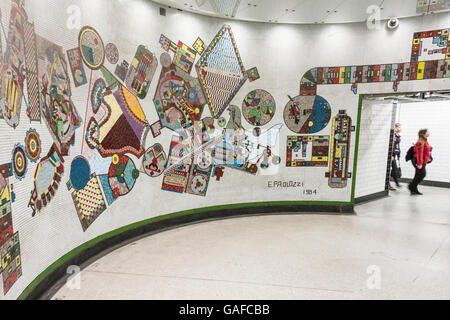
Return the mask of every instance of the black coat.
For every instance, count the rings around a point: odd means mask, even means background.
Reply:
[[[393,147],[393,156],[397,158],[398,159],[400,159],[401,151],[400,149],[401,137],[400,135],[394,134]]]

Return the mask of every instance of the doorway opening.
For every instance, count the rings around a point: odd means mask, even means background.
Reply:
[[[407,150],[418,140],[418,130],[427,128],[430,132],[429,142],[433,147],[433,164],[430,164],[427,176],[422,184],[430,186],[450,188],[450,166],[447,165],[450,158],[450,136],[448,132],[450,125],[450,91],[432,92],[427,92],[420,92],[384,95],[368,95],[364,97],[361,113],[360,134],[358,157],[355,198],[355,203],[361,203],[387,196],[392,192],[407,190],[407,186],[414,176],[415,170],[411,162],[406,162],[405,157]],[[397,123],[401,125],[402,129],[400,133],[400,157],[395,157],[396,164],[400,168],[401,176],[399,177],[400,187],[396,186],[391,174],[392,170],[393,151],[395,134],[394,130]]]

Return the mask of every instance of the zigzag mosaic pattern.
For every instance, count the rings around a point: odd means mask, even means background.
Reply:
[[[101,191],[99,181],[98,183],[97,177],[92,177],[84,188],[80,190],[74,190],[72,193],[72,198],[79,218],[84,231],[89,227],[100,214],[106,210],[106,204]]]
[[[211,113],[216,119],[218,119],[247,79],[247,75],[237,48],[230,26],[224,25],[205,51],[196,65],[196,69],[205,94],[207,98]]]
[[[41,113],[39,97],[39,89],[37,59],[36,36],[35,38],[34,24],[27,21],[24,23],[25,51],[25,60],[27,68],[27,74],[26,78],[27,82],[28,100],[28,115],[31,121],[41,121]]]

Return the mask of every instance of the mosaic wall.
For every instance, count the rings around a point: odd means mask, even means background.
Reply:
[[[144,220],[147,207],[158,212],[171,213],[188,199],[187,209],[220,203],[252,202],[278,200],[315,200],[314,196],[321,192],[320,201],[329,200],[350,201],[355,140],[357,105],[334,106],[316,92],[321,85],[343,85],[341,89],[351,95],[358,94],[358,83],[393,83],[392,92],[397,91],[404,81],[450,78],[449,28],[413,34],[410,61],[390,64],[312,68],[301,77],[299,95],[280,98],[272,88],[264,88],[260,79],[278,76],[259,73],[258,66],[245,67],[246,57],[241,56],[238,43],[230,25],[223,25],[210,40],[194,33],[194,42],[182,39],[175,42],[171,40],[177,34],[158,34],[159,42],[141,42],[125,48],[119,39],[107,37],[96,25],[80,26],[77,37],[60,42],[36,31],[41,22],[38,11],[29,19],[25,0],[11,0],[10,4],[1,6],[2,13],[9,9],[9,22],[1,14],[0,53],[0,125],[2,129],[2,147],[9,144],[7,163],[0,165],[0,246],[3,295],[7,294],[22,277],[21,244],[23,229],[13,223],[15,215],[27,216],[26,229],[37,224],[41,215],[67,215],[78,224],[76,237],[90,231],[91,226],[110,223],[105,220],[143,193],[139,185],[152,186],[148,202],[142,203],[143,215],[133,217],[134,221]],[[318,187],[299,191],[310,198],[293,198],[282,189],[268,191],[273,185],[285,185],[280,179],[296,179],[306,175],[312,176]],[[254,190],[242,189],[242,199],[219,198],[228,189],[238,190],[243,183],[254,184]],[[28,207],[15,205],[17,184],[22,191],[16,196],[26,200]],[[23,274],[32,267],[24,259]],[[27,126],[24,134],[18,133],[21,126]],[[262,180],[267,186],[258,185]]]

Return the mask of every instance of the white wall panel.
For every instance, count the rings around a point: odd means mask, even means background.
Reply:
[[[360,126],[360,138],[359,143],[358,158],[355,196],[360,197],[377,193],[385,190],[386,169],[392,118],[392,111],[393,107],[392,103],[388,103],[365,99],[363,103]]]

